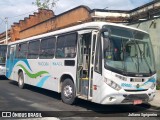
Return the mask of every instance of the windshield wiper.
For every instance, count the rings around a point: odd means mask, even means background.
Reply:
[[[144,59],[144,60],[148,67],[150,73],[151,75],[152,71],[146,58],[143,52],[142,51],[140,52]]]
[[[151,75],[152,71],[145,56],[143,52],[140,48],[138,44],[136,43],[140,52],[141,57],[141,61],[143,56],[145,63],[146,63],[150,73]]]
[[[135,66],[138,71],[139,74],[139,65],[138,54],[137,49],[136,52],[135,57],[137,58],[137,62],[138,64],[136,64],[136,61],[135,63],[132,57],[133,56],[130,56],[132,61],[135,65]],[[128,46],[126,45],[133,41],[135,48],[136,48],[136,44],[134,40],[128,39],[130,40],[126,42],[125,46]]]

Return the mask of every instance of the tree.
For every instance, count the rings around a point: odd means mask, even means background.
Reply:
[[[56,3],[58,0],[36,0],[36,1],[32,3],[32,4],[37,6],[38,8],[47,9],[53,9],[51,8],[55,7]]]

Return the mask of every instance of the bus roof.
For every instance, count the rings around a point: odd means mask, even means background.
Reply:
[[[7,46],[7,44],[0,44],[0,46]]]
[[[46,33],[39,35],[27,38],[13,42],[12,42],[7,45],[14,44],[21,42],[30,41],[28,40],[33,40],[41,38],[46,37],[53,35],[62,34],[60,33],[65,33],[81,29],[88,28],[92,29],[96,28],[98,29],[102,28],[103,25],[112,25],[114,26],[127,28],[139,31],[146,33],[147,33],[147,32],[136,28],[127,26],[125,25],[113,23],[105,22],[89,22],[85,23],[82,24],[78,25],[77,25],[70,27],[54,31],[47,33]]]

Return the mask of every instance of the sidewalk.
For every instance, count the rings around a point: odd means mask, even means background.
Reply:
[[[153,101],[149,102],[151,106],[156,107],[160,107],[160,90],[156,90],[156,95]]]

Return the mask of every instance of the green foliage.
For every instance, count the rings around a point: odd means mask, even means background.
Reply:
[[[55,3],[59,0],[36,0],[36,1],[32,3],[32,4],[37,6],[38,8],[45,9],[51,9],[57,4]]]
[[[160,85],[157,85],[156,88],[158,90],[160,90]]]
[[[157,84],[156,89],[159,90],[160,90],[160,77],[157,82]]]

